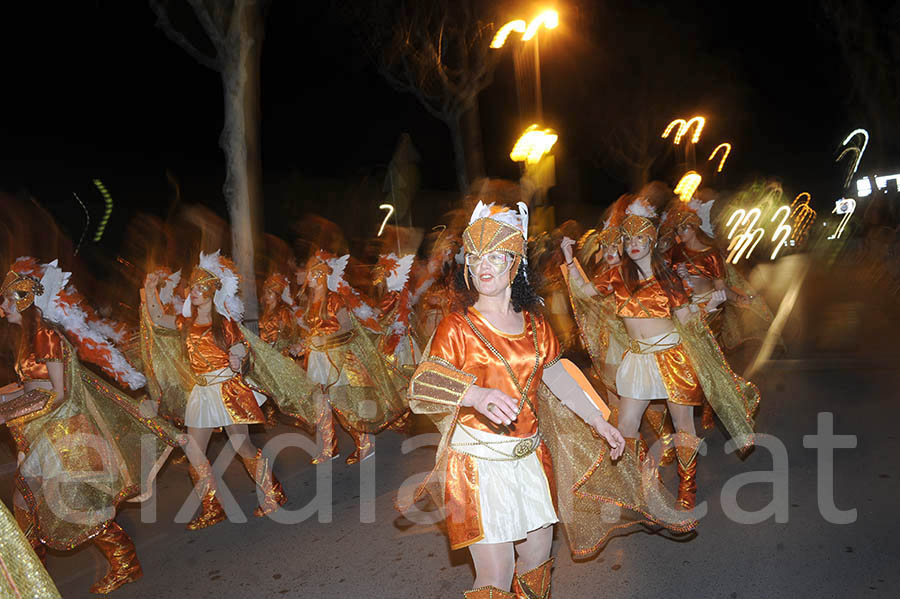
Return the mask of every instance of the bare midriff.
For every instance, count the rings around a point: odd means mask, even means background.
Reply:
[[[621,317],[623,323],[629,336],[634,339],[645,339],[666,333],[675,329],[674,324],[670,318],[643,318]]]

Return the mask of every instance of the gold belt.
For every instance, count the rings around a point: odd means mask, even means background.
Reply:
[[[457,452],[466,454],[477,459],[492,461],[514,461],[522,459],[530,455],[536,451],[540,444],[541,438],[540,432],[530,437],[519,440],[514,446],[511,454],[501,450],[493,446],[501,444],[509,444],[513,442],[513,438],[495,441],[484,441],[476,438],[468,431],[464,428],[460,428],[474,441],[470,443],[463,443],[451,442],[450,448]],[[473,454],[461,448],[472,446],[480,446],[485,447],[499,456],[497,457],[486,457]]]
[[[679,344],[675,343],[663,343],[675,331],[671,331],[664,336],[656,341],[650,343],[634,338],[630,338],[629,349],[632,353],[641,354],[649,354],[654,353],[675,347]]]

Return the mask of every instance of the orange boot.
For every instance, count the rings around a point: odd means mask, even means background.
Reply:
[[[113,520],[100,534],[93,538],[93,542],[104,555],[109,563],[109,572],[89,589],[93,594],[107,594],[125,584],[140,579],[143,575],[142,569],[136,555],[136,550],[132,541],[125,531]]]
[[[679,483],[677,499],[677,504],[680,509],[691,510],[695,507],[697,486],[696,478],[697,455],[702,439],[686,432],[679,432],[676,436],[677,467],[679,478]]]
[[[263,501],[254,511],[255,516],[260,517],[273,512],[280,508],[287,500],[281,484],[272,472],[268,458],[262,456],[262,449],[258,449],[255,458],[248,458],[240,457],[248,473],[263,493]]]
[[[190,476],[194,484],[194,488],[201,500],[201,513],[187,524],[186,529],[191,530],[197,530],[214,525],[226,519],[226,514],[216,496],[217,490],[214,476],[210,465],[208,463],[198,468],[191,466],[189,470]]]
[[[551,599],[551,570],[555,559],[551,558],[542,564],[531,570],[522,574],[516,574],[513,580],[513,587],[516,599]]]
[[[355,446],[354,452],[346,459],[346,464],[351,465],[360,462],[374,455],[375,451],[373,439],[373,435],[360,432],[348,427],[347,429],[349,433],[354,440]]]
[[[326,404],[321,415],[316,423],[316,429],[321,436],[322,441],[322,445],[318,455],[310,462],[313,464],[318,464],[326,462],[338,457],[338,444],[334,422],[334,416],[330,405]]]
[[[662,410],[648,409],[645,413],[646,419],[653,431],[658,437],[661,451],[659,455],[658,463],[663,466],[668,465],[675,461],[675,452],[673,438],[674,429],[667,415],[667,410]]]
[[[512,593],[504,591],[494,586],[486,586],[464,592],[465,599],[516,599],[516,595]]]
[[[702,407],[701,425],[704,430],[710,430],[715,428],[714,412],[710,404],[704,399]]]
[[[35,524],[32,513],[29,511],[17,505],[14,500],[13,504],[15,520],[38,557],[42,563],[46,563],[46,547],[40,539]]]

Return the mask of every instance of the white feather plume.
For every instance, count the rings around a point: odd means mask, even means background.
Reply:
[[[529,213],[527,205],[523,202],[517,202],[518,212],[510,209],[506,209],[492,213],[493,203],[485,205],[482,201],[479,200],[470,218],[469,224],[473,223],[479,219],[487,217],[493,220],[507,224],[521,231],[527,240]]]
[[[387,275],[386,279],[387,289],[390,291],[401,291],[408,281],[410,272],[414,259],[414,254],[409,254],[399,257],[392,252],[387,258],[397,262],[397,266]]]
[[[243,321],[244,306],[242,301],[238,295],[239,279],[236,273],[222,263],[219,249],[215,252],[210,254],[200,253],[199,267],[218,277],[220,284],[220,288],[216,290],[213,301],[218,313],[224,317],[236,322]]]
[[[632,201],[624,212],[628,215],[632,215],[641,216],[647,218],[655,218],[657,215],[655,208],[642,198],[639,197]]]
[[[159,295],[160,301],[164,304],[174,306],[175,300],[174,291],[181,279],[181,271],[179,270],[165,277],[163,285],[159,288]]]
[[[293,298],[290,292],[290,285],[286,285],[283,290],[281,295],[281,299],[289,306],[293,306],[294,302]]]
[[[703,203],[701,203],[695,199],[692,199],[687,206],[696,212],[701,222],[700,229],[710,237],[715,237],[714,227],[711,221],[711,211],[714,200]]]
[[[349,254],[344,255],[339,257],[326,259],[326,261],[331,271],[327,278],[327,288],[333,292],[338,292],[340,285],[343,281],[343,276],[347,265],[349,261]]]

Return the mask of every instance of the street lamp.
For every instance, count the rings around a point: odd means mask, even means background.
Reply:
[[[701,175],[694,171],[688,171],[680,180],[673,191],[677,195],[678,195],[682,202],[687,203],[691,200],[694,194],[698,188],[702,180]]]
[[[558,134],[550,128],[541,130],[537,124],[533,124],[525,130],[516,142],[510,154],[510,158],[516,162],[525,162],[530,165],[538,163],[544,155],[548,153],[558,139]]]

